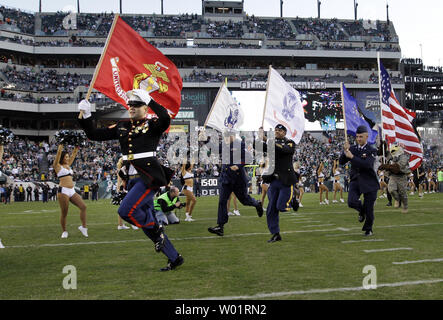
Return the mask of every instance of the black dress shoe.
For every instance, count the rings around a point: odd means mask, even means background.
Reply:
[[[256,207],[258,217],[262,217],[264,212],[263,210],[262,203],[261,201],[258,201],[258,205]]]
[[[372,230],[366,230],[364,236],[372,236],[373,234]]]
[[[224,234],[223,226],[218,225],[214,227],[209,227],[208,230],[211,234],[212,233],[217,234],[219,236],[223,236]]]
[[[393,203],[389,202],[385,205],[388,206],[392,206],[392,204]]]
[[[362,223],[365,219],[365,216],[360,214],[359,213],[358,221]]]
[[[172,262],[168,258],[168,263],[166,267],[160,269],[160,271],[168,271],[172,270],[181,265],[185,262],[184,261],[183,257],[179,254],[176,260]]]
[[[281,241],[282,239],[279,233],[275,233],[277,234],[273,234],[273,236],[266,242],[271,243],[278,241]]]

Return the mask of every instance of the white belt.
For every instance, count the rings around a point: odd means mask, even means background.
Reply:
[[[142,153],[138,153],[136,154],[124,155],[122,156],[124,161],[129,160],[133,160],[143,158],[152,157],[156,156],[156,152],[146,152]]]

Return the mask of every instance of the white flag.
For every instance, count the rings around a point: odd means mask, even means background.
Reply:
[[[265,103],[264,118],[263,126],[265,130],[274,129],[277,124],[283,124],[287,129],[286,137],[293,140],[295,143],[299,143],[300,140],[304,131],[305,120],[304,113],[299,92],[284,80],[277,71],[270,67],[267,86],[267,93]]]
[[[222,132],[226,130],[239,131],[240,127],[243,123],[244,119],[244,113],[237,102],[232,96],[226,87],[224,82],[220,88],[209,113],[204,126],[209,126],[217,130]]]

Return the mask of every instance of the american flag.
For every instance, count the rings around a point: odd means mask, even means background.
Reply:
[[[413,127],[412,122],[415,117],[415,113],[403,108],[398,101],[392,88],[390,78],[386,70],[380,60],[381,92],[382,99],[381,99],[383,135],[388,144],[389,145],[396,142],[404,146],[405,151],[410,154],[409,167],[411,170],[415,170],[420,166],[423,159],[423,149],[418,136],[417,136]]]

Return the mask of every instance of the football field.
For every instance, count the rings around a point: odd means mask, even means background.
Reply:
[[[218,197],[199,198],[194,210],[195,222],[185,222],[183,209],[178,214],[183,220],[179,225],[166,226],[166,232],[179,253],[184,257],[185,263],[176,270],[164,272],[158,270],[166,265],[165,255],[155,253],[152,243],[141,230],[117,230],[117,207],[110,204],[110,200],[86,201],[89,238],[85,238],[77,229],[80,224],[78,209],[71,204],[68,216],[68,239],[61,239],[60,214],[58,202],[40,203],[15,203],[0,206],[0,237],[6,249],[0,249],[0,299],[214,299],[443,299],[443,194],[426,194],[423,199],[410,195],[409,213],[403,215],[398,208],[386,207],[387,199],[378,199],[375,210],[374,236],[364,237],[355,211],[347,207],[346,203],[319,205],[318,194],[305,194],[302,207],[298,212],[280,213],[280,224],[283,241],[268,244],[269,235],[265,215],[259,219],[254,208],[238,205],[242,216],[232,216],[225,228],[225,237],[208,233],[207,228],[216,225]]]

